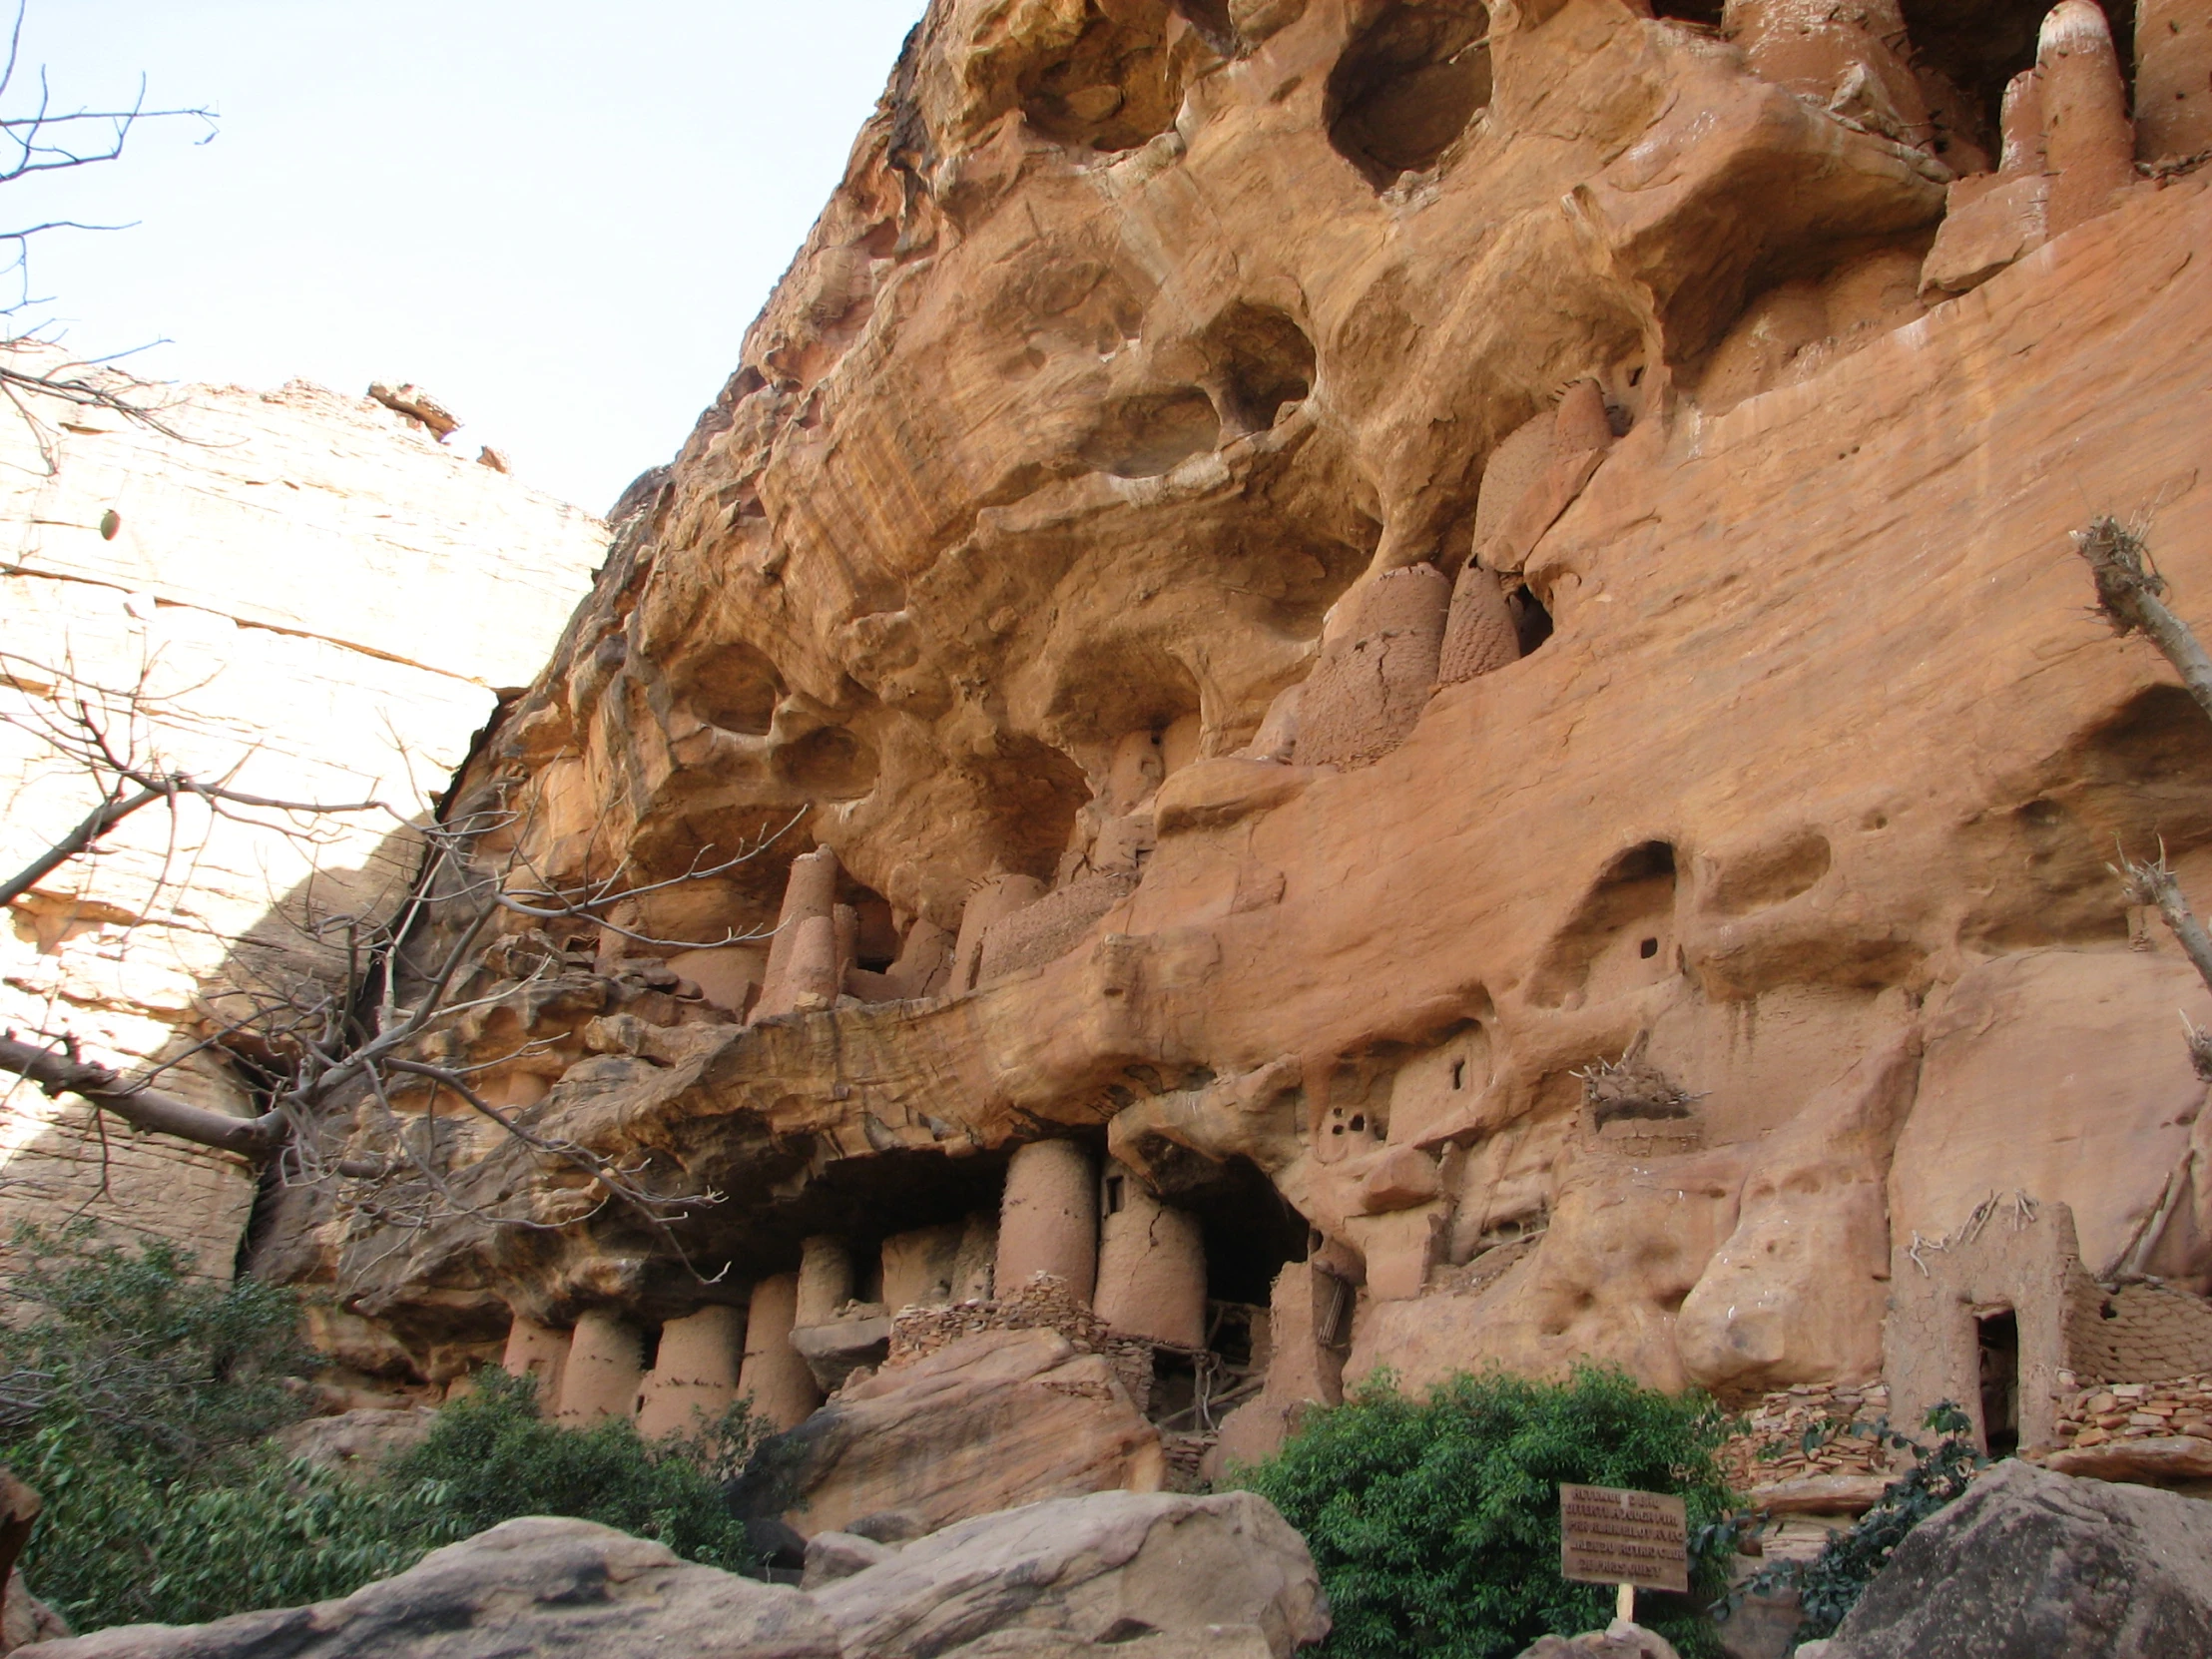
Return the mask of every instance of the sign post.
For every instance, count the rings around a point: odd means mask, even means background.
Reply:
[[[1564,1484],[1559,1487],[1561,1524],[1562,1575],[1570,1581],[1614,1584],[1617,1588],[1616,1617],[1633,1623],[1636,1587],[1686,1594],[1689,1587],[1686,1505],[1681,1497],[1636,1490]]]

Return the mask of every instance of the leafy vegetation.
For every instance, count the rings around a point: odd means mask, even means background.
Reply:
[[[225,1285],[192,1278],[190,1258],[159,1242],[132,1254],[76,1234],[19,1233],[11,1295],[34,1312],[0,1331],[0,1459],[42,1492],[47,1506],[22,1563],[28,1580],[81,1630],[134,1621],[187,1622],[334,1597],[409,1566],[428,1550],[522,1514],[576,1515],[657,1539],[688,1558],[738,1571],[756,1564],[742,1525],[722,1502],[721,1485],[762,1435],[741,1404],[694,1436],[645,1443],[622,1418],[585,1430],[562,1429],[538,1416],[532,1381],[486,1372],[475,1393],[440,1410],[425,1440],[367,1477],[292,1461],[267,1436],[304,1415],[297,1379],[315,1363],[296,1343],[297,1306],[289,1292],[247,1280]]]
[[[1914,1527],[1963,1493],[1986,1460],[1971,1437],[1971,1419],[1952,1401],[1943,1401],[1929,1412],[1923,1426],[1942,1437],[1933,1448],[1890,1428],[1886,1419],[1863,1432],[1915,1455],[1916,1462],[1851,1529],[1834,1534],[1819,1555],[1810,1561],[1776,1563],[1749,1578],[1724,1605],[1731,1608],[1747,1596],[1797,1590],[1804,1614],[1795,1639],[1799,1644],[1832,1635],[1871,1581]]]
[[[661,1542],[688,1559],[734,1571],[752,1571],[758,1564],[742,1523],[723,1502],[721,1481],[741,1466],[762,1433],[742,1402],[697,1435],[651,1443],[641,1440],[627,1418],[611,1418],[587,1430],[561,1429],[537,1414],[532,1378],[515,1379],[495,1370],[480,1374],[478,1391],[440,1411],[422,1444],[389,1460],[380,1481],[391,1497],[418,1510],[440,1535],[436,1541],[464,1537],[521,1514],[575,1515]]]
[[[1410,1399],[1383,1377],[1340,1406],[1314,1412],[1274,1459],[1240,1472],[1243,1483],[1270,1499],[1308,1539],[1336,1619],[1323,1659],[1393,1659],[1415,1653],[1441,1659],[1510,1659],[1541,1634],[1602,1629],[1612,1617],[1612,1588],[1567,1582],[1560,1574],[1559,1483],[1584,1483],[1673,1492],[1684,1497],[1693,1538],[1692,1597],[1639,1596],[1639,1620],[1668,1635],[1686,1655],[1717,1652],[1713,1631],[1699,1609],[1725,1588],[1730,1496],[1713,1457],[1728,1421],[1709,1401],[1648,1390],[1618,1372],[1584,1368],[1562,1385],[1498,1375],[1460,1376]]]

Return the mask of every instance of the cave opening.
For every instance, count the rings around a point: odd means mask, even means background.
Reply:
[[[1326,93],[1330,142],[1380,193],[1404,175],[1429,170],[1489,102],[1492,82],[1488,9],[1474,0],[1395,0],[1357,36],[1331,74]]]
[[[783,693],[780,676],[768,656],[744,641],[732,641],[715,647],[699,656],[681,690],[696,716],[717,728],[744,736],[768,736]]]
[[[1975,1319],[1979,1390],[1985,1451],[1992,1459],[2012,1455],[2019,1445],[2019,1336],[2015,1312],[2007,1307]]]
[[[1272,428],[1286,407],[1302,402],[1311,394],[1318,359],[1313,341],[1295,319],[1279,308],[1240,301],[1226,309],[1207,329],[1201,340],[1219,381],[1224,411],[1233,430],[1256,433]]]
[[[1718,31],[1723,26],[1725,6],[1722,0],[1654,0],[1653,15],[1661,19],[1685,23]]]
[[[1513,617],[1519,653],[1522,658],[1530,656],[1554,635],[1555,625],[1549,610],[1532,588],[1523,584],[1508,594],[1508,607]]]

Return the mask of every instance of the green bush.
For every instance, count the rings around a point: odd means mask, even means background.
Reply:
[[[1582,1483],[1674,1492],[1685,1498],[1695,1551],[1691,1598],[1640,1595],[1638,1620],[1667,1634],[1686,1655],[1718,1651],[1711,1626],[1698,1610],[1726,1587],[1729,1493],[1712,1456],[1728,1424],[1711,1402],[1647,1390],[1620,1373],[1585,1368],[1562,1385],[1504,1376],[1456,1377],[1413,1400],[1383,1377],[1338,1407],[1315,1411],[1272,1460],[1239,1472],[1242,1482],[1270,1499],[1307,1539],[1336,1619],[1321,1659],[1394,1659],[1416,1653],[1442,1659],[1509,1659],[1544,1632],[1571,1634],[1606,1626],[1613,1614],[1613,1589],[1567,1582],[1560,1574],[1559,1483]]]
[[[660,1541],[685,1558],[734,1571],[757,1571],[758,1561],[741,1522],[722,1500],[722,1480],[742,1464],[761,1434],[742,1403],[694,1436],[648,1444],[625,1418],[611,1418],[588,1430],[562,1429],[537,1415],[533,1379],[515,1379],[495,1370],[479,1374],[477,1392],[440,1410],[424,1442],[386,1463],[379,1482],[394,1498],[418,1509],[445,1539],[463,1537],[523,1514],[575,1516]]]
[[[429,1550],[522,1514],[576,1515],[661,1541],[688,1558],[738,1571],[756,1565],[742,1525],[723,1502],[720,1486],[761,1436],[742,1404],[692,1436],[647,1443],[621,1418],[584,1431],[562,1429],[538,1417],[532,1381],[486,1372],[475,1393],[439,1411],[425,1440],[368,1478],[288,1460],[267,1436],[304,1414],[294,1377],[315,1363],[296,1343],[297,1303],[289,1292],[246,1280],[226,1285],[192,1279],[190,1258],[157,1243],[134,1255],[72,1235],[21,1234],[11,1292],[31,1316],[0,1332],[0,1458],[43,1494],[47,1507],[22,1561],[27,1580],[81,1631],[135,1621],[184,1623],[333,1597],[410,1566]]]
[[[246,1279],[225,1283],[193,1278],[193,1259],[165,1241],[148,1242],[136,1255],[100,1241],[83,1224],[53,1234],[28,1226],[15,1233],[7,1297],[33,1317],[0,1325],[0,1440],[14,1440],[41,1428],[65,1429],[82,1454],[125,1456],[154,1475],[179,1475],[226,1455],[306,1414],[297,1380],[317,1363],[297,1342],[298,1308],[291,1292]]]
[[[1918,1524],[1962,1494],[1987,1460],[1971,1438],[1971,1421],[1955,1403],[1945,1400],[1928,1412],[1923,1426],[1944,1437],[1932,1448],[1891,1429],[1886,1420],[1863,1432],[1915,1455],[1916,1461],[1850,1529],[1834,1534],[1812,1561],[1782,1561],[1750,1577],[1725,1604],[1731,1610],[1747,1596],[1795,1589],[1804,1615],[1792,1646],[1832,1635],[1875,1575],[1887,1564],[1897,1547]]]

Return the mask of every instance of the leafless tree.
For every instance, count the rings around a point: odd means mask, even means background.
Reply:
[[[2097,595],[2097,608],[2118,635],[2139,633],[2151,641],[2174,667],[2193,699],[2212,719],[2212,662],[2186,621],[2165,602],[2169,587],[2150,555],[2144,524],[2127,525],[2111,515],[2100,515],[2072,537],[2077,551],[2090,568]],[[2119,862],[2112,867],[2130,904],[2155,908],[2207,985],[2212,990],[2212,935],[2194,914],[2161,845],[2155,861],[2133,858],[2122,848]],[[2188,1043],[2196,1071],[2212,1083],[2212,1033],[2188,1026]]]
[[[611,919],[639,899],[686,883],[717,878],[762,855],[791,824],[719,859],[708,846],[677,876],[645,882],[625,864],[600,877],[562,881],[539,869],[526,850],[529,827],[518,813],[502,806],[410,830],[422,847],[419,869],[397,902],[334,909],[310,901],[293,921],[309,947],[341,964],[333,974],[247,975],[211,1001],[204,1035],[184,1051],[128,1077],[85,1055],[69,1029],[0,1033],[0,1071],[22,1076],[51,1096],[72,1095],[137,1130],[238,1155],[291,1185],[333,1186],[358,1215],[399,1235],[456,1215],[501,1228],[572,1226],[581,1215],[550,1222],[471,1204],[453,1187],[438,1127],[443,1103],[475,1115],[540,1159],[576,1171],[591,1194],[586,1214],[619,1205],[685,1255],[667,1227],[687,1214],[721,1203],[720,1194],[658,1190],[646,1160],[614,1158],[532,1127],[527,1114],[499,1107],[477,1087],[477,1078],[530,1048],[472,1061],[436,1060],[434,1038],[477,1010],[511,1002],[557,970],[558,949],[541,955],[517,980],[489,973],[480,959],[502,931],[582,926],[664,949],[712,947],[764,936],[734,931],[700,940],[654,938]],[[173,816],[188,805],[312,847],[327,839],[336,821],[394,813],[381,801],[335,803],[269,798],[234,787],[247,758],[219,777],[204,777],[165,762],[156,742],[163,708],[145,672],[130,686],[101,687],[65,668],[0,653],[0,688],[18,695],[0,710],[0,723],[26,733],[83,779],[96,804],[14,874],[0,880],[0,904],[12,903],[99,850],[104,837],[130,817],[158,806]],[[164,1073],[205,1053],[249,1059],[261,1079],[262,1112],[245,1118],[197,1105],[159,1087]],[[351,1131],[338,1151],[326,1130],[342,1108]]]
[[[216,133],[214,112],[205,108],[149,108],[143,75],[135,98],[123,106],[66,108],[57,105],[44,68],[37,70],[35,95],[25,86],[21,50],[29,0],[18,0],[0,67],[0,184],[120,160],[133,131],[143,123],[182,120],[202,123],[207,143]],[[51,434],[34,400],[45,396],[79,408],[103,409],[177,439],[190,442],[170,424],[156,384],[123,371],[112,357],[57,361],[43,368],[27,368],[0,358],[0,393],[39,437],[51,467]],[[1,232],[0,283],[13,283],[14,297],[0,303],[1,348],[51,344],[44,325],[31,314],[48,301],[33,294],[28,271],[32,239],[60,230],[103,231],[127,228],[60,219],[18,224]]]
[[[2144,523],[2128,524],[2103,514],[2073,536],[2076,550],[2091,568],[2100,612],[2118,635],[2143,634],[2168,659],[2197,705],[2212,719],[2212,663],[2187,622],[2167,603],[2168,586],[2151,557]],[[2131,857],[2123,846],[2112,869],[2129,904],[2155,908],[2207,986],[2212,990],[2212,935],[2192,911],[2161,840],[2155,860]],[[2183,1194],[2190,1189],[2196,1152],[2185,1150],[2158,1198],[2103,1276],[2111,1281],[2143,1275]],[[2212,1032],[2198,1027],[2184,1013],[2181,1024],[2197,1077],[2212,1084]]]

